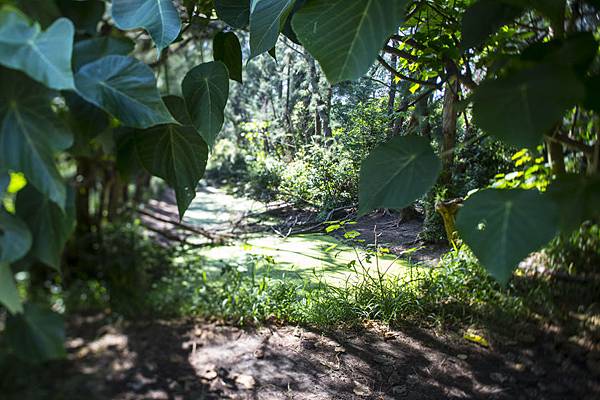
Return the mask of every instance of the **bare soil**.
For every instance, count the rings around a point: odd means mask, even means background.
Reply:
[[[108,322],[103,315],[73,318],[69,325],[68,360],[47,365],[38,373],[31,373],[29,382],[3,399],[112,399],[116,400],[155,399],[183,400],[188,399],[374,399],[530,399],[543,400],[576,399],[591,400],[600,398],[600,379],[585,365],[599,355],[598,351],[566,342],[559,335],[539,334],[529,331],[518,340],[495,338],[487,349],[467,341],[458,333],[412,328],[393,330],[369,322],[359,331],[322,333],[292,326],[273,326],[256,329],[244,329],[201,321]]]

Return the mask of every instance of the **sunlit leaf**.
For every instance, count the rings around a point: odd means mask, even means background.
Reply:
[[[209,62],[197,66],[188,72],[182,83],[182,91],[189,114],[195,127],[208,145],[211,147],[215,144],[216,139],[224,123],[224,110],[228,99],[229,91],[229,76],[226,66],[220,62]]]
[[[302,44],[319,62],[330,82],[335,83],[346,80],[354,80],[366,74],[376,59],[385,42],[392,34],[396,32],[404,17],[407,0],[310,0],[296,14],[291,21],[293,29]]]
[[[428,140],[424,137],[412,136],[398,136],[376,148],[363,163],[360,174],[359,201],[359,214],[363,214],[378,208],[386,208],[399,209],[407,206],[427,192],[434,184],[441,170],[441,162],[434,152]]]
[[[557,234],[559,217],[558,209],[549,197],[534,190],[503,190],[489,189],[472,194],[465,202],[457,217],[456,226],[461,237],[492,276],[502,283],[506,283],[510,278],[513,271],[523,259],[549,242]]]
[[[63,123],[54,113],[50,106],[50,94],[46,88],[16,71],[0,69],[0,86],[2,90],[0,94],[0,169],[4,169],[24,172],[29,182],[61,207],[65,204],[66,192],[63,180],[55,165],[54,156],[55,152],[66,149],[72,144],[72,136]]]
[[[10,172],[9,177],[9,183],[7,188],[7,192],[10,194],[14,194],[16,193],[25,187],[27,183],[27,181],[25,177],[22,173],[18,172]]]
[[[172,0],[113,0],[112,5],[112,15],[118,28],[126,30],[142,28],[149,32],[157,47],[159,53],[173,42],[178,37],[181,30],[181,21],[177,10],[174,5]]]
[[[74,88],[73,75],[71,69],[71,59],[74,31],[73,25],[68,19],[62,18],[54,22],[46,31],[42,31],[38,24],[32,24],[25,16],[15,9],[8,7],[3,7],[0,11],[0,64],[10,68],[21,70],[34,79],[53,89],[70,89]]]
[[[155,77],[151,69],[146,65],[134,58],[116,55],[110,55],[85,65],[77,72],[75,79],[78,93],[87,101],[94,104],[115,116],[126,126],[144,129],[156,125],[175,122],[162,101],[158,92]]]

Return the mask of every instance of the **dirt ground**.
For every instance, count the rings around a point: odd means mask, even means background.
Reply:
[[[75,317],[68,325],[68,360],[47,365],[53,373],[31,374],[27,387],[2,399],[112,399],[117,400],[150,399],[189,400],[210,399],[413,399],[417,400],[440,399],[576,399],[591,400],[600,398],[600,376],[593,377],[585,364],[598,359],[598,347],[593,353],[557,335],[539,336],[529,332],[518,340],[491,340],[489,349],[467,341],[457,333],[438,334],[434,331],[414,328],[394,331],[369,323],[360,331],[323,334],[296,327],[274,326],[248,330],[200,321],[129,323],[116,321],[108,324],[104,316]]]

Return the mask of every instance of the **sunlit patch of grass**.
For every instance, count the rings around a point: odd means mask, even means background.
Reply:
[[[205,256],[193,262],[184,263],[154,287],[151,297],[153,306],[160,312],[183,315],[197,315],[218,318],[241,324],[274,321],[311,325],[320,327],[361,324],[364,320],[379,320],[391,325],[409,321],[428,324],[455,322],[471,323],[488,315],[499,314],[516,318],[525,311],[519,299],[510,295],[510,289],[501,287],[487,276],[468,251],[457,251],[446,256],[437,268],[420,267],[405,260],[399,261],[388,255],[370,254],[354,249],[343,257],[336,258],[325,251],[338,241],[330,237],[323,237],[316,244],[313,237],[295,239],[289,246],[301,243],[306,247],[291,247],[292,259],[282,265],[270,251],[282,252],[282,244],[273,247],[246,246],[244,256],[216,264]],[[298,268],[293,262],[298,255],[309,258],[312,250],[321,268],[331,262],[331,269],[319,269],[314,264]]]

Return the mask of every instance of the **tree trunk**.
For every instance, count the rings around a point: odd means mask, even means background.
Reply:
[[[306,60],[309,65],[309,82],[312,94],[316,100],[315,113],[315,136],[319,138],[323,137],[326,138],[332,135],[329,121],[329,108],[328,104],[330,101],[323,98],[319,84],[319,78],[315,61],[313,57],[309,53],[305,51],[304,55]]]
[[[552,172],[557,175],[561,175],[565,173],[566,169],[564,161],[564,155],[563,148],[562,144],[556,142],[552,140],[548,139],[547,141],[548,153],[548,159],[552,169]]]
[[[459,99],[458,95],[459,85],[456,75],[452,75],[446,83],[443,102],[442,125],[442,174],[440,178],[440,183],[444,185],[448,185],[452,182],[454,159],[454,150],[456,143],[457,120],[458,116],[457,107]]]
[[[390,73],[390,86],[388,96],[388,116],[390,119],[390,129],[393,133],[395,125],[395,119],[393,118],[395,110],[396,95],[397,93],[396,77],[394,73]],[[390,65],[396,70],[398,58],[397,55],[393,54],[391,56]],[[397,40],[393,40],[392,43],[393,47],[397,47],[398,43]]]

